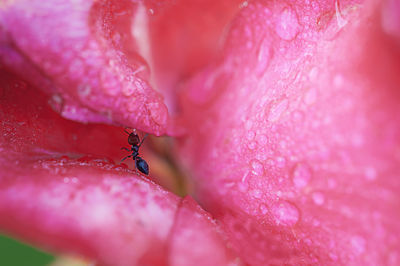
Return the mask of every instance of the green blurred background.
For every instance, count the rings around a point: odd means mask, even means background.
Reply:
[[[26,244],[6,236],[0,234],[0,266],[43,266],[51,264],[55,259],[53,255],[46,253]]]

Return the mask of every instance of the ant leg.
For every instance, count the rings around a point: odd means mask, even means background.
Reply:
[[[131,134],[126,130],[126,129],[125,127],[124,132],[129,135]]]
[[[138,147],[140,147],[145,139],[148,135],[148,133],[146,133],[139,144]]]
[[[122,162],[126,159],[130,157],[132,157],[132,155],[129,155],[125,157],[120,161]]]
[[[125,147],[121,147],[121,150],[125,150],[129,152],[131,152],[131,150]]]

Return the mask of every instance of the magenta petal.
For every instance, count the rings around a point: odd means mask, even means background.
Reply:
[[[126,141],[126,136],[121,130],[109,126],[85,125],[63,119],[46,107],[46,98],[33,87],[5,72],[0,72],[0,175],[0,230],[55,253],[72,253],[98,262],[102,265],[164,265],[168,261],[185,261],[190,264],[194,259],[182,253],[182,241],[187,233],[197,245],[191,250],[223,266],[231,261],[233,256],[227,248],[223,236],[217,233],[218,228],[207,213],[202,210],[193,200],[180,198],[123,166],[117,165],[110,159],[95,155],[106,154],[119,161],[123,155],[119,149]],[[81,154],[86,152],[87,156],[77,159]]]
[[[166,261],[166,240],[174,221],[174,216],[179,202],[179,198],[161,189],[151,182],[134,177],[123,172],[99,170],[81,166],[79,162],[55,161],[40,161],[32,165],[26,164],[18,169],[10,162],[3,161],[1,167],[15,167],[15,171],[2,172],[0,179],[0,224],[1,228],[22,238],[54,251],[63,252],[72,252],[98,261],[107,265],[131,265],[143,263]],[[64,174],[56,174],[61,170],[61,166]]]
[[[169,260],[176,265],[207,265],[202,262],[213,262],[217,265],[226,265],[234,259],[215,224],[205,212],[199,208],[193,200],[187,199],[182,200],[151,182],[130,174],[125,170],[106,170],[89,167],[78,161],[63,159],[59,160],[41,160],[35,163],[19,166],[13,162],[2,160],[0,168],[8,167],[14,169],[0,175],[0,228],[30,242],[55,252],[64,252],[80,255],[106,265],[163,265]]]
[[[202,265],[236,265],[240,263],[240,259],[234,256],[234,253],[228,248],[227,243],[223,238],[223,233],[212,219],[209,214],[202,209],[191,197],[186,197],[181,203],[177,213],[170,245],[170,265],[178,266],[193,265],[201,266]]]
[[[161,96],[149,86],[149,71],[142,58],[138,54],[137,41],[132,34],[129,27],[134,21],[134,13],[138,6],[128,1],[114,3],[95,1],[83,1],[73,2],[60,0],[47,2],[21,0],[3,4],[0,13],[1,36],[0,41],[0,60],[18,74],[53,96],[54,107],[63,117],[82,122],[103,122],[127,125],[159,135],[165,132],[168,120],[168,112]],[[130,44],[130,51],[126,51],[126,43]]]
[[[380,10],[355,1],[251,1],[233,21],[222,59],[209,65],[205,70],[190,81],[181,102],[188,132],[187,138],[181,141],[181,158],[193,172],[196,198],[223,226],[235,250],[244,261],[252,265],[396,265],[400,263],[400,225],[398,221],[400,217],[400,182],[399,178],[400,122],[399,86],[400,82],[400,55],[394,30],[388,35],[382,28]]]

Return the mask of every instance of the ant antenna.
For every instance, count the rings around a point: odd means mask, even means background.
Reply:
[[[141,141],[138,146],[139,147],[140,147],[145,139],[148,135],[148,133],[146,133],[143,137]]]

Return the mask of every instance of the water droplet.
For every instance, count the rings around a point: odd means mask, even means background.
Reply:
[[[297,122],[301,122],[304,118],[304,116],[303,112],[302,112],[298,110],[297,110],[292,113],[292,117],[293,121]]]
[[[312,81],[316,81],[317,77],[318,77],[318,73],[319,71],[317,67],[312,67],[312,68],[309,73],[308,75],[311,82]]]
[[[381,19],[382,30],[387,34],[392,36],[396,38],[400,38],[400,23],[399,16],[400,4],[398,0],[386,0],[388,1],[383,1],[380,15]]]
[[[271,48],[271,42],[269,38],[265,38],[261,43],[258,50],[257,61],[256,67],[255,70],[256,75],[261,76],[264,74],[269,66],[271,59],[272,55]]]
[[[118,79],[110,70],[106,69],[103,69],[100,75],[100,79],[102,84],[102,88],[107,95],[114,96],[118,94],[120,90],[121,85]]]
[[[261,204],[259,208],[262,215],[263,215],[267,214],[268,210],[267,206],[265,204]]]
[[[248,6],[248,1],[242,1],[244,2],[240,3],[239,7],[240,9],[244,8]]]
[[[310,87],[312,88],[308,89],[304,96],[304,101],[307,105],[311,105],[312,104],[316,101],[317,97],[317,91],[315,87]]]
[[[248,187],[249,187],[247,182],[239,182],[238,185],[238,190],[242,192],[246,192],[248,191]]]
[[[290,40],[294,39],[297,35],[299,31],[300,25],[299,26],[297,15],[295,11],[291,8],[288,7],[283,9],[279,17],[276,25],[275,30],[279,37],[285,40]]]
[[[264,168],[263,164],[259,161],[258,160],[255,160],[251,161],[251,163],[252,173],[256,175],[261,176],[264,174]]]
[[[335,3],[335,11],[337,24],[339,28],[339,30],[343,28],[348,22],[346,19],[344,19],[341,12],[339,0],[336,0]]]
[[[67,177],[63,178],[63,180],[64,183],[69,183],[70,181],[71,180]]]
[[[259,199],[262,197],[262,191],[257,189],[255,189],[251,191],[251,194],[254,198]]]
[[[128,83],[125,82],[123,85],[121,90],[122,90],[123,95],[128,97],[132,95],[135,91],[135,87],[132,84]]]
[[[328,11],[320,14],[316,21],[317,30],[320,31],[326,29],[331,21],[334,15],[332,11]]]
[[[337,88],[341,88],[344,84],[344,79],[342,75],[340,74],[336,74],[334,77],[333,81],[333,85]]]
[[[87,84],[80,84],[77,88],[78,93],[81,97],[85,97],[89,95],[91,91],[91,86]]]
[[[376,169],[370,166],[366,168],[364,174],[365,174],[365,178],[370,181],[372,181],[376,179],[377,174]]]
[[[69,65],[69,70],[70,76],[75,77],[82,77],[84,73],[84,65],[82,60],[77,58],[74,58]]]
[[[298,163],[294,168],[292,173],[292,177],[294,185],[299,188],[303,188],[307,186],[310,181],[312,177],[312,171],[310,167],[307,164],[303,163]]]
[[[154,122],[158,125],[165,125],[167,121],[168,117],[168,111],[166,106],[162,103],[148,103],[147,106],[148,110],[150,110],[150,115]]]
[[[272,107],[269,114],[268,119],[271,122],[275,122],[279,120],[281,116],[287,108],[289,103],[287,99],[283,99],[283,100],[273,106]]]
[[[255,136],[256,135],[254,131],[249,131],[247,134],[247,139],[249,140],[253,140]]]
[[[252,119],[251,121],[250,119],[246,121],[245,124],[245,129],[247,130],[251,130],[253,125]]]
[[[337,261],[338,259],[338,257],[335,253],[331,252],[330,254],[329,252],[329,256],[333,261]]]
[[[268,141],[268,139],[266,135],[263,134],[261,135],[257,138],[257,142],[261,145],[266,145]]]
[[[279,168],[284,168],[286,165],[286,159],[283,157],[277,157],[275,160],[275,166]]]
[[[353,236],[351,239],[351,244],[356,255],[360,255],[365,252],[366,241],[363,237],[359,236]]]
[[[335,38],[338,34],[345,26],[348,22],[344,17],[343,14],[342,9],[341,11],[339,0],[335,0],[335,11],[330,11],[323,13],[318,17],[317,22],[317,29],[320,31],[324,31],[324,38],[328,40],[331,40]],[[352,7],[348,7],[345,13],[352,11],[350,10],[355,8],[354,4]]]
[[[57,112],[60,113],[61,113],[64,107],[64,100],[60,94],[56,94],[52,95],[48,102],[52,109]]]
[[[293,204],[286,201],[282,201],[277,203],[276,203],[272,206],[271,211],[275,219],[276,224],[278,225],[293,226],[299,221],[300,215],[298,208]]]
[[[335,180],[331,178],[332,179],[328,179],[328,187],[331,189],[335,189],[337,185],[336,181]]]
[[[319,206],[323,205],[325,201],[325,197],[323,193],[321,192],[314,192],[312,195],[312,199],[315,204]]]
[[[256,142],[252,141],[253,142],[248,143],[248,145],[247,145],[250,150],[254,150],[255,149],[257,145]]]

